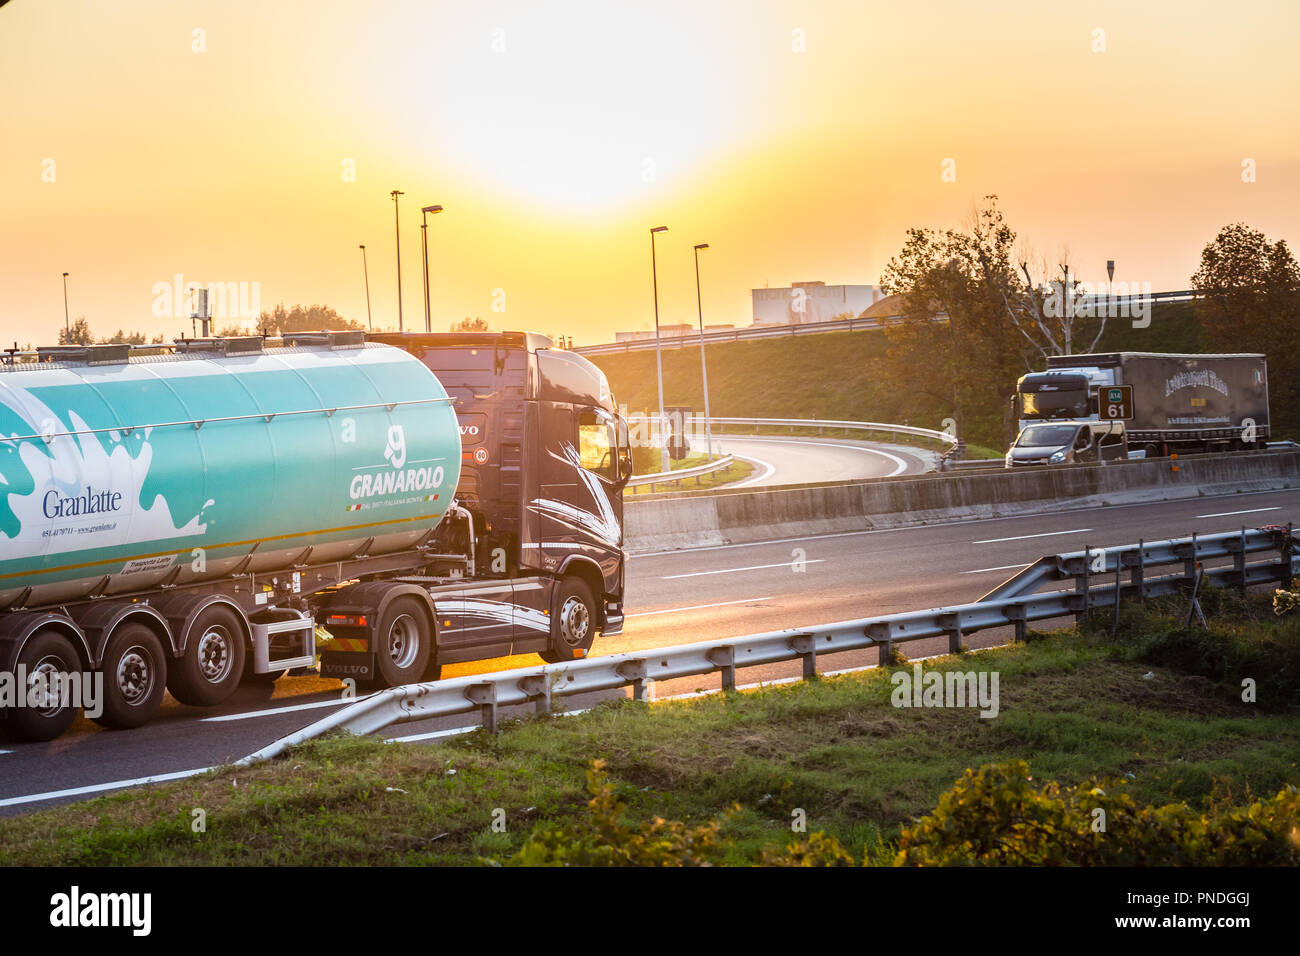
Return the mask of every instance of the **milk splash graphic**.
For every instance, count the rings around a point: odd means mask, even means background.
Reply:
[[[166,499],[158,494],[148,506],[141,506],[141,498],[153,459],[150,428],[110,431],[108,449],[97,434],[67,434],[54,412],[25,390],[11,389],[0,409],[16,413],[23,423],[40,422],[42,426],[21,432],[0,432],[0,451],[7,452],[9,474],[0,469],[0,501],[12,515],[1,515],[0,530],[4,558],[27,558],[204,534],[203,508],[183,525],[177,525]],[[72,410],[67,417],[74,432],[89,431],[89,426]],[[54,435],[47,444],[42,438],[18,440],[22,435]],[[20,462],[12,461],[15,450]],[[202,508],[215,504],[209,499]]]

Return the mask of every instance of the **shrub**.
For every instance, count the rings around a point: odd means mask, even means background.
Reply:
[[[719,862],[726,847],[720,836],[721,824],[718,820],[696,828],[657,817],[634,828],[624,823],[626,804],[618,800],[603,768],[603,761],[596,760],[587,774],[587,785],[591,798],[587,804],[587,813],[575,821],[559,825],[542,825],[506,864],[513,866],[710,866]]]
[[[900,833],[897,865],[1300,865],[1300,791],[1289,787],[1272,799],[1206,816],[1180,804],[1141,807],[1122,789],[1122,783],[1094,780],[1072,788],[1051,781],[1036,787],[1023,760],[971,769],[940,799],[935,811]]]

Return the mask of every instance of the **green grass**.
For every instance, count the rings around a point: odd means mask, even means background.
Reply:
[[[926,667],[998,671],[1001,714],[988,721],[971,709],[895,709],[890,703],[889,672],[874,671],[744,693],[659,704],[613,703],[575,717],[508,723],[496,738],[481,732],[431,745],[388,745],[366,737],[318,740],[274,761],[0,821],[0,862],[19,865],[336,864],[477,864],[514,853],[539,823],[572,820],[586,807],[585,771],[600,758],[634,822],[660,817],[697,824],[720,818],[735,801],[742,807],[724,826],[730,863],[750,862],[761,847],[791,840],[790,817],[796,808],[806,811],[809,831],[825,830],[859,859],[886,860],[901,826],[927,812],[967,767],[1017,758],[1026,759],[1035,778],[1079,784],[1093,774],[1126,778],[1132,797],[1144,803],[1186,802],[1194,808],[1244,803],[1300,781],[1300,730],[1295,701],[1272,674],[1296,664],[1300,616],[1270,621],[1262,598],[1211,605],[1215,639],[1231,643],[1239,667],[1259,669],[1259,703],[1244,703],[1232,668],[1217,675],[1193,657],[1173,655],[1158,664],[1186,609],[1177,602],[1130,609],[1116,638],[1100,627],[1041,636],[1021,646],[927,662]],[[195,808],[206,811],[206,833],[192,830]],[[498,807],[504,813],[505,833],[491,827]]]
[[[680,485],[676,487],[669,483],[656,483],[652,492],[650,485],[629,486],[624,493],[628,496],[669,493],[677,491],[700,491],[724,486],[744,480],[754,471],[754,465],[736,458],[727,468],[699,476],[682,479]],[[679,461],[670,461],[670,470],[674,471],[705,465],[708,459],[704,452],[690,454]],[[658,473],[661,468],[658,449],[634,449],[634,457],[639,450],[653,453],[653,463],[635,473],[640,474]]]

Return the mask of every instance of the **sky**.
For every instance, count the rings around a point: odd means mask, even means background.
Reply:
[[[705,323],[750,324],[750,289],[810,280],[874,285],[912,227],[959,227],[982,197],[993,192],[1019,237],[1052,262],[1067,247],[1081,279],[1104,280],[1106,259],[1116,260],[1115,280],[1170,290],[1187,288],[1201,249],[1226,223],[1244,221],[1275,239],[1300,242],[1300,130],[1294,62],[1300,2],[851,2],[847,0],[656,0],[652,2],[332,2],[328,0],[8,0],[0,19],[0,343],[53,344],[64,321],[63,272],[72,320],[84,315],[97,336],[123,329],[174,337],[192,330],[180,284],[221,282],[227,300],[214,303],[235,325],[254,305],[328,304],[350,319],[368,321],[364,255],[375,327],[398,324],[394,188],[399,190],[403,325],[424,328],[419,208],[441,203],[427,228],[433,330],[474,315],[496,328],[570,335],[580,344],[612,341],[616,331],[654,328],[649,228],[669,226],[656,240],[661,322],[698,320],[692,246],[702,242],[701,291]]]

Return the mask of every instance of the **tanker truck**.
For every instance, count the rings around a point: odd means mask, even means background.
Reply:
[[[601,371],[531,332],[374,336],[355,331],[285,335],[280,346],[256,336],[183,340],[160,352],[116,345],[68,346],[11,354],[0,366],[0,677],[19,693],[0,697],[0,716],[19,738],[52,740],[76,719],[83,695],[69,692],[93,681],[101,690],[93,719],[110,728],[136,727],[155,715],[165,690],[184,705],[214,706],[228,699],[242,681],[267,681],[319,659],[322,673],[376,688],[438,678],[443,664],[535,652],[552,662],[586,655],[596,633],[619,634],[623,621],[622,489],[631,472],[627,432]]]

